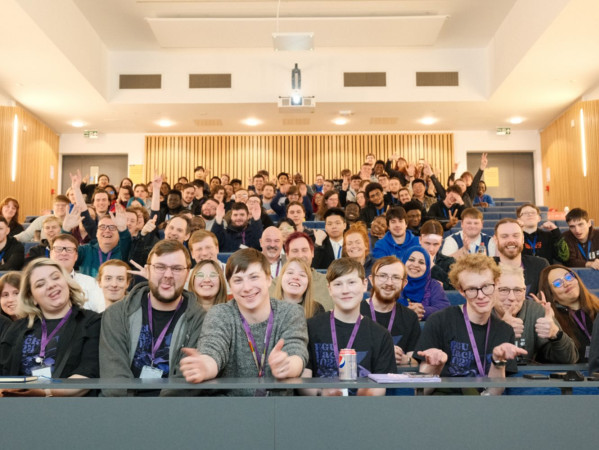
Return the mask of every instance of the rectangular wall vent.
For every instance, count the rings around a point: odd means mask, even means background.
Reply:
[[[344,87],[386,87],[386,72],[344,72]]]
[[[161,89],[161,74],[148,74],[144,75],[138,74],[133,74],[125,75],[121,74],[119,80],[119,89]]]
[[[438,87],[445,86],[459,86],[459,72],[416,72],[416,86],[421,87],[429,87],[434,86]]]
[[[231,74],[189,74],[189,89],[215,88],[231,88]]]

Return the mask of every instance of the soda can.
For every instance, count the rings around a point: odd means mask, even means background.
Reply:
[[[357,380],[357,358],[356,351],[352,349],[341,349],[339,356],[339,379],[342,381],[353,381]]]

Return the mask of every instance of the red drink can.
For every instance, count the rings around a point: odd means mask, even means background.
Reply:
[[[352,349],[341,349],[339,356],[339,379],[343,381],[353,381],[357,380],[357,358],[356,351]]]

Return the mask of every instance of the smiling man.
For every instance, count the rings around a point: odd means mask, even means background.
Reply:
[[[428,318],[414,353],[414,358],[420,361],[420,372],[448,377],[478,376],[485,377],[504,378],[507,372],[517,372],[515,358],[519,355],[525,355],[526,351],[517,347],[513,344],[515,337],[512,327],[491,314],[495,301],[495,292],[500,273],[500,269],[492,259],[484,255],[476,254],[463,256],[453,265],[449,276],[454,286],[466,300],[466,304],[461,306],[452,306],[433,314]],[[501,394],[503,390],[486,389],[484,395]]]
[[[229,258],[226,268],[226,278],[232,292],[234,299],[227,303],[214,305],[207,314],[197,349],[183,349],[187,356],[181,360],[181,372],[189,383],[198,383],[218,377],[273,377],[280,380],[300,376],[307,361],[307,332],[303,309],[299,305],[270,299],[269,288],[271,281],[270,268],[266,256],[254,249],[244,249],[236,252]],[[264,396],[266,391],[228,390],[226,395],[237,396]],[[271,391],[271,395],[293,395],[289,390]]]
[[[405,210],[401,207],[393,207],[388,210],[385,216],[388,230],[384,236],[376,242],[372,254],[375,259],[385,256],[395,256],[401,259],[406,249],[418,244],[418,238],[413,235],[407,228],[406,220],[407,216]]]
[[[482,232],[483,224],[483,215],[481,211],[476,208],[466,208],[462,213],[461,231],[453,234],[446,238],[442,251],[444,255],[457,258],[466,254],[478,253],[484,247],[485,254],[493,257],[496,253],[496,246],[495,241],[491,239],[492,237]]]
[[[593,225],[589,219],[588,212],[580,208],[574,208],[565,215],[569,230],[562,234],[562,238],[558,244],[558,256],[564,263],[567,267],[589,267],[599,271],[599,234],[594,229]]]
[[[222,203],[218,205],[215,218],[215,222],[211,230],[216,235],[219,242],[219,246],[222,252],[233,252],[242,248],[260,248],[259,240],[263,230],[263,226],[260,219],[261,215],[261,208],[256,205],[250,205],[251,211],[245,203],[235,202],[231,208],[231,222],[224,229],[223,220],[225,215],[224,206]]]
[[[100,373],[102,378],[166,378],[174,376],[178,371],[182,347],[196,347],[206,312],[199,305],[194,295],[183,290],[191,263],[188,252],[180,242],[173,240],[162,240],[153,248],[148,258],[146,268],[149,282],[138,284],[126,298],[107,309],[104,314],[100,339]],[[103,390],[103,396],[114,396],[127,395],[127,391]],[[140,390],[140,395],[159,395],[157,391],[146,392]]]
[[[283,244],[283,240],[281,232],[277,227],[272,226],[265,229],[260,240],[260,245],[262,249],[262,252],[268,260],[270,266],[271,276],[274,278],[278,276],[281,269],[285,262],[285,257],[282,253]]]
[[[333,311],[315,316],[308,320],[309,348],[310,360],[302,376],[307,378],[314,377],[325,378],[339,376],[339,353],[341,349],[355,349],[359,376],[365,376],[369,373],[396,373],[396,355],[390,333],[368,316],[361,315],[360,307],[367,285],[363,265],[352,259],[344,257],[333,262],[326,273],[330,293],[335,305]],[[358,395],[385,395],[385,389],[358,389]],[[322,389],[322,396],[338,396],[344,393],[338,389]]]
[[[524,242],[524,234],[521,226],[516,219],[509,218],[505,218],[498,221],[495,227],[494,239],[496,243],[498,256],[495,257],[495,261],[504,265],[508,265],[516,267],[523,267],[527,294],[536,294],[538,291],[538,283],[540,274],[544,267],[549,265],[546,259],[534,256],[522,254]]]

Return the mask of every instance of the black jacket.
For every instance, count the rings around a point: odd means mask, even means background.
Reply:
[[[0,254],[3,254],[0,260],[0,271],[19,270],[23,267],[24,261],[24,245],[12,236],[7,236],[7,241],[5,247],[0,250]]]

